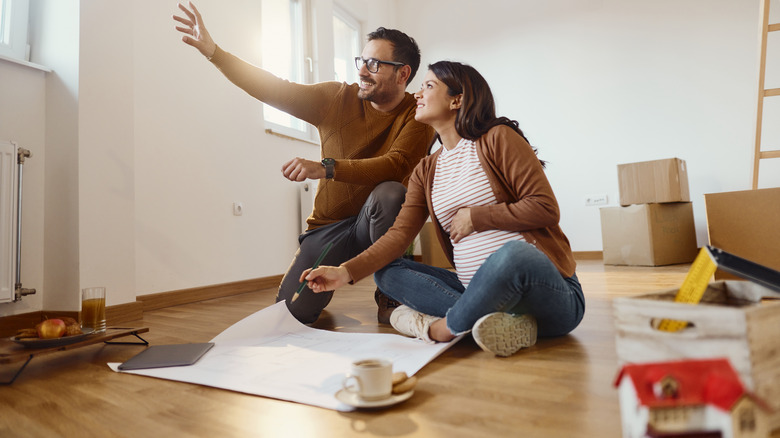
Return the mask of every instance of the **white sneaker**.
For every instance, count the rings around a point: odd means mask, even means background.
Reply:
[[[424,314],[414,310],[406,305],[401,305],[394,310],[390,316],[390,324],[399,332],[404,335],[421,339],[429,343],[434,343],[429,334],[430,325],[441,318]]]
[[[485,351],[490,352],[498,356],[510,356],[522,348],[533,346],[537,339],[537,324],[535,318],[530,315],[513,315],[508,313],[496,312],[484,316],[475,323],[472,330],[472,335],[476,343]]]

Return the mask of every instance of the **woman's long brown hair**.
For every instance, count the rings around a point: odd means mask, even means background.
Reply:
[[[490,87],[482,75],[475,69],[469,65],[451,61],[439,61],[428,66],[429,70],[448,87],[448,95],[455,96],[462,94],[461,107],[458,111],[455,122],[456,131],[461,137],[475,141],[490,130],[493,126],[502,125],[509,126],[528,142],[517,121],[504,117],[496,117],[495,102]],[[541,165],[545,165],[544,161],[540,159]],[[532,148],[536,154],[536,148]]]

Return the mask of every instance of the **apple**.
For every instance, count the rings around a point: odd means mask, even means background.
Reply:
[[[37,327],[39,338],[44,339],[49,339],[60,338],[65,334],[66,330],[66,325],[64,321],[60,319],[48,319],[40,323]]]

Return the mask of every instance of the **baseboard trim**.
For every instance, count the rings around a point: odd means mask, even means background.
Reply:
[[[127,322],[142,319],[144,308],[143,303],[137,301],[134,302],[111,306],[106,307],[106,318],[108,326],[113,326]]]
[[[574,255],[575,260],[603,260],[603,251],[577,251],[573,253],[573,257]]]
[[[278,287],[282,279],[283,275],[277,275],[275,276],[265,277],[221,284],[143,295],[137,296],[136,300],[143,304],[143,311],[153,310],[173,306],[240,294],[265,289]]]
[[[142,319],[145,311],[245,293],[265,289],[278,287],[283,275],[272,276],[227,283],[138,296],[135,302],[126,303],[107,307],[106,312],[107,325],[112,326]],[[68,316],[79,320],[79,311],[53,311],[45,310],[0,317],[0,337],[11,337],[20,329],[33,327],[44,319],[59,316]]]
[[[18,330],[24,328],[32,328],[42,320],[43,311],[38,311],[36,312],[32,312],[6,316],[0,318],[0,337],[9,337],[15,335]]]

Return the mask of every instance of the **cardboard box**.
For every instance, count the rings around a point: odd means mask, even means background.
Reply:
[[[644,204],[621,207],[606,207],[600,209],[601,219],[604,264],[615,265],[627,265],[656,266],[692,262],[698,253],[692,205],[689,201],[685,203]]]
[[[419,235],[420,239],[422,262],[429,265],[449,269],[453,267],[447,258],[438,240],[434,231],[434,226],[432,222],[426,222],[423,227]]]
[[[705,198],[708,232],[710,245],[775,270],[780,270],[780,187],[766,189],[706,194]],[[736,278],[719,270],[715,275],[716,279]]]
[[[777,332],[780,322],[780,301],[775,299],[762,301],[762,297],[780,298],[780,294],[751,282],[743,281],[720,281],[709,284],[700,304],[695,305],[673,302],[679,288],[633,297],[618,297],[613,300],[616,334],[616,350],[620,365],[627,363],[639,363],[686,359],[697,359],[727,357],[747,388],[756,393],[774,409],[772,422],[776,428],[780,421],[780,353],[780,337]],[[686,321],[694,324],[678,332],[660,331],[654,328],[657,321],[665,318]]]
[[[685,161],[677,158],[623,164],[618,165],[618,174],[620,205],[625,206],[636,204],[651,203],[684,202],[690,201],[688,179]]]

